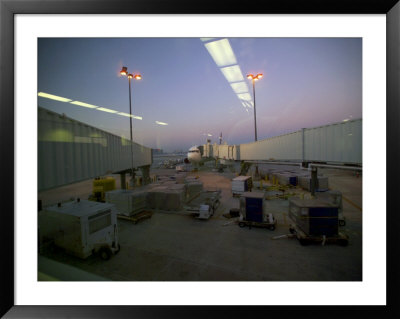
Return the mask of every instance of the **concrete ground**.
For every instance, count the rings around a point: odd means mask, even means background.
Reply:
[[[89,273],[112,280],[125,281],[358,281],[362,280],[362,177],[348,171],[319,168],[319,172],[329,177],[329,188],[343,192],[343,212],[346,219],[346,225],[340,228],[340,232],[346,233],[350,238],[348,247],[344,247],[334,244],[302,246],[296,238],[271,239],[276,236],[289,234],[288,201],[280,199],[267,200],[268,210],[273,213],[277,221],[276,229],[272,231],[265,228],[239,228],[234,218],[227,219],[222,215],[229,212],[230,208],[239,207],[239,199],[231,196],[231,179],[236,176],[234,170],[225,169],[225,173],[217,173],[205,168],[197,172],[189,173],[200,177],[205,189],[222,189],[221,204],[215,214],[208,220],[200,220],[181,212],[166,212],[156,211],[151,218],[134,224],[130,221],[118,219],[121,251],[106,262],[96,256],[91,256],[84,260],[68,255],[61,251],[46,254],[45,256],[57,261],[68,264]],[[91,180],[38,194],[44,206],[74,197],[87,198],[91,191]],[[153,174],[175,174],[174,169],[151,169]],[[301,190],[293,190],[299,192],[305,192]]]

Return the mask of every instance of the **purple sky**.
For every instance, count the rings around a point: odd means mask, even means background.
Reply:
[[[38,40],[38,92],[43,92],[123,112],[129,113],[128,79],[118,74],[122,66],[128,66],[128,71],[142,74],[143,80],[132,82],[132,113],[144,119],[133,121],[133,135],[135,141],[152,148],[161,148],[165,151],[186,150],[191,146],[205,143],[207,133],[212,135],[211,142],[218,142],[219,132],[230,145],[254,141],[254,109],[244,107],[205,46],[206,43],[222,39],[211,39],[207,42],[197,38],[137,38],[55,39],[49,38]],[[258,140],[295,131],[304,127],[312,127],[362,117],[362,38],[229,38],[229,42],[243,75],[250,73],[263,73],[264,77],[256,83],[256,103]],[[38,97],[39,106],[61,113],[99,128],[121,136],[129,137],[129,118],[54,100]],[[157,125],[155,121],[167,122],[167,126]],[[245,79],[252,95],[251,82]]]

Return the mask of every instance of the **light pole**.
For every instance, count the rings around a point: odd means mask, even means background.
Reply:
[[[252,74],[250,74],[246,77],[251,80],[252,80],[253,90],[253,96],[254,112],[254,116],[255,134],[255,141],[257,141],[257,134],[256,117],[256,109],[255,92],[255,82],[263,77],[263,74],[258,74],[255,76]]]
[[[257,141],[257,134],[256,115],[256,109],[255,90],[255,81],[257,81],[263,77],[263,74],[260,73],[255,76],[252,74],[248,74],[247,77],[248,79],[252,80],[253,90],[253,95],[254,113],[254,121],[255,137],[255,141]],[[256,170],[255,174],[257,178],[259,175],[258,169],[258,165],[256,165]]]
[[[134,75],[130,73],[128,75],[127,68],[128,67],[122,67],[122,69],[120,72],[121,75],[126,76],[128,77],[129,87],[129,98],[130,124],[130,130],[131,150],[131,175],[133,180],[134,167],[133,162],[133,144],[132,125],[132,117],[131,96],[131,79],[134,78],[137,80],[139,80],[141,79],[141,75],[139,74]],[[131,182],[133,183],[132,179]]]

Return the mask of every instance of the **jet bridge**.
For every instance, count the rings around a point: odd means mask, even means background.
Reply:
[[[39,107],[38,112],[38,191],[49,189],[107,174],[122,172],[131,169],[131,141],[104,131],[67,117]],[[152,149],[133,142],[133,167],[137,168],[152,165]]]
[[[269,138],[249,143],[237,145],[228,145],[208,144],[204,146],[207,150],[203,156],[209,156],[234,160],[257,161],[255,160],[269,161],[320,162],[356,165],[362,165],[362,119],[357,119],[311,128],[306,128],[287,134]]]

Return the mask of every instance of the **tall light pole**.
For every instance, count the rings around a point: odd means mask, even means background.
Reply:
[[[255,137],[255,141],[257,141],[257,134],[256,115],[256,109],[255,90],[255,82],[262,78],[263,76],[264,75],[260,73],[255,76],[252,74],[248,74],[247,77],[248,79],[252,80],[253,90],[253,95],[254,113],[254,121]],[[259,175],[258,169],[258,165],[256,165],[256,170],[255,174],[257,178]]]
[[[258,74],[255,76],[252,74],[248,74],[247,77],[248,79],[252,80],[253,90],[253,95],[254,113],[254,117],[255,135],[255,141],[257,141],[257,133],[256,116],[256,108],[255,91],[255,81],[257,81],[263,77],[263,74]]]
[[[129,87],[129,97],[130,125],[130,130],[131,150],[131,173],[133,178],[134,169],[133,160],[133,144],[132,125],[132,117],[131,96],[131,79],[134,78],[137,80],[139,80],[142,78],[140,74],[138,74],[134,75],[130,73],[128,75],[127,67],[122,67],[122,69],[120,72],[121,75],[126,76],[128,77]]]

